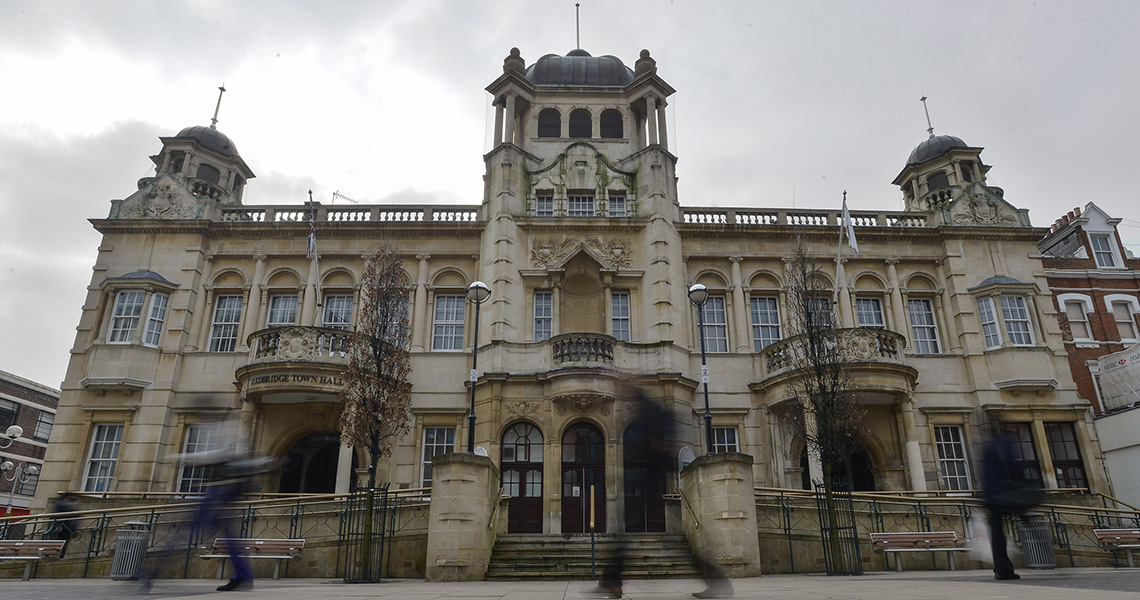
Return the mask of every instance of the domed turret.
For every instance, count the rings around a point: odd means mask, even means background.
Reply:
[[[174,138],[179,139],[189,139],[195,141],[204,148],[226,156],[235,157],[239,156],[236,146],[227,136],[213,127],[199,126],[191,126],[181,130]]]
[[[964,148],[969,147],[963,140],[954,136],[946,135],[932,136],[921,143],[911,152],[907,162],[908,165],[912,165],[919,164],[940,156],[954,148]]]
[[[619,58],[609,55],[594,57],[584,50],[576,49],[563,56],[548,53],[527,69],[525,76],[527,80],[536,85],[610,86],[625,86],[634,80],[634,73]]]

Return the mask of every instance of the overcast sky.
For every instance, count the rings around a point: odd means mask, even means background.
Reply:
[[[517,46],[528,65],[546,53],[564,54],[576,46],[573,0],[308,1],[5,1],[0,4],[0,186],[7,234],[0,239],[0,368],[56,388],[62,381],[100,239],[86,219],[106,217],[112,199],[127,197],[154,168],[147,157],[162,149],[158,138],[191,125],[209,125],[221,83],[227,87],[218,122],[256,174],[245,192],[249,204],[301,204],[309,188],[326,204],[335,190],[362,203],[480,203],[491,110],[485,87],[502,73],[502,59]],[[581,0],[581,47],[594,55],[613,54],[632,67],[641,49],[650,49],[661,76],[678,90],[668,107],[671,149],[677,155],[681,205],[837,208],[845,189],[852,209],[900,210],[902,195],[891,183],[914,147],[928,136],[920,96],[927,95],[935,133],[954,135],[984,150],[990,184],[1002,187],[1009,202],[1029,210],[1034,225],[1047,226],[1063,213],[1092,201],[1123,221],[1121,231],[1133,252],[1140,253],[1134,140],[1140,139],[1140,30],[1140,2],[971,1],[761,2]]]

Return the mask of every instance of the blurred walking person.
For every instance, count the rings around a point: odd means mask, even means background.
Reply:
[[[993,564],[994,579],[999,580],[1016,580],[1021,578],[1016,572],[1007,551],[1007,541],[1003,525],[1003,516],[1008,515],[1020,516],[1042,499],[1043,493],[1039,483],[1021,467],[1015,439],[1007,432],[994,428],[989,442],[985,445],[983,453],[983,502],[987,515],[986,522],[989,529]]]

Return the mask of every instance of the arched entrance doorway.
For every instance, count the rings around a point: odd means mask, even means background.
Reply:
[[[832,469],[833,480],[847,480],[851,482],[851,491],[859,492],[864,491],[876,491],[876,485],[872,469],[873,464],[869,454],[861,445],[849,455],[850,474],[848,471],[848,465],[841,462],[835,464]],[[807,450],[805,446],[800,463],[802,470],[802,476],[803,489],[808,490],[813,489],[810,480]]]
[[[569,427],[562,438],[562,533],[585,533],[589,531],[590,517],[590,487],[594,486],[594,512],[595,532],[606,532],[605,502],[606,498],[603,437],[596,427],[588,423],[577,423]]]
[[[660,449],[651,447],[654,432],[649,430],[650,423],[644,420],[635,421],[627,430],[623,438],[623,463],[625,511],[625,531],[630,533],[637,532],[665,532],[665,503],[664,498],[667,468],[659,458],[661,454]]]
[[[334,434],[314,434],[306,437],[293,446],[283,459],[279,493],[331,493],[335,492],[340,442],[339,436]],[[355,452],[353,458],[353,467],[356,468]]]
[[[543,436],[537,427],[529,423],[517,423],[509,428],[503,435],[501,447],[501,466],[503,493],[509,496],[508,507],[508,533],[541,533],[543,529],[542,499]]]

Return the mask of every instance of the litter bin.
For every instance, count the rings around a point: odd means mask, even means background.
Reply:
[[[117,537],[110,574],[110,578],[117,581],[137,579],[142,570],[146,554],[149,531],[149,523],[144,521],[127,521],[117,530]]]
[[[1018,523],[1018,529],[1026,568],[1034,569],[1052,569],[1056,567],[1056,558],[1054,553],[1048,521],[1044,519],[1044,514],[1030,512],[1022,516]]]

